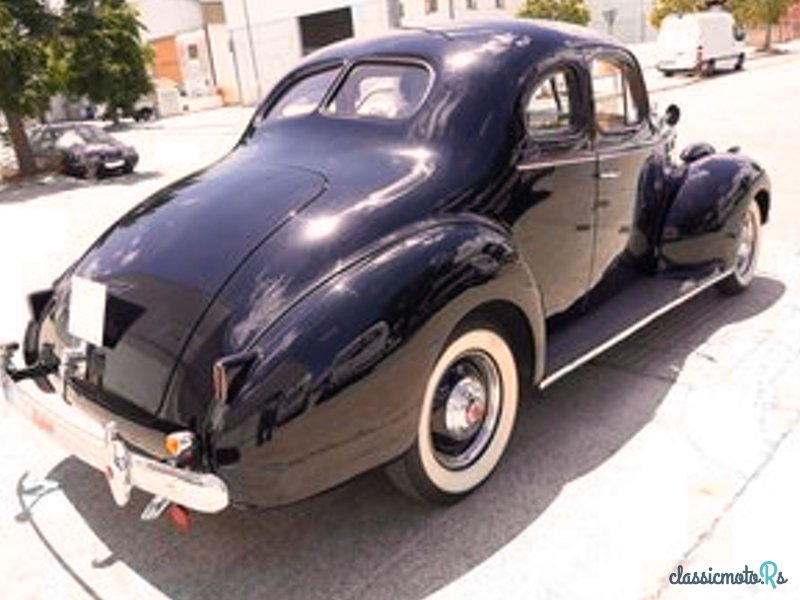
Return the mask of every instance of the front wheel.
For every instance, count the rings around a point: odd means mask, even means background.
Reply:
[[[397,487],[410,496],[438,504],[450,504],[467,495],[487,480],[502,456],[512,433],[517,411],[519,388],[517,362],[504,334],[490,326],[476,324],[463,328],[452,337],[429,374],[421,408],[416,439],[412,447],[399,459],[387,468],[387,473]]]
[[[745,59],[745,53],[744,55],[743,53],[738,56],[737,61],[734,68],[737,72],[738,71],[742,70],[744,65]]]
[[[755,275],[760,250],[761,236],[761,214],[757,204],[752,202],[744,216],[739,233],[737,250],[733,270],[731,274],[717,284],[719,290],[728,295],[734,295],[742,292],[749,287]]]

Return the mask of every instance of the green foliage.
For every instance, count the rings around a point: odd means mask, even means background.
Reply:
[[[658,29],[664,18],[671,14],[688,13],[705,10],[707,6],[706,0],[656,0],[653,5],[649,17],[650,22],[654,28]]]
[[[140,42],[140,27],[135,10],[122,0],[67,0],[64,7],[62,28],[63,60],[60,71],[66,89],[72,96],[85,96],[95,103],[106,103],[108,113],[116,114],[117,109],[129,110],[141,96],[153,90],[147,67],[152,59],[152,50]]]
[[[536,19],[546,19],[562,21],[583,25],[587,25],[591,19],[591,13],[583,0],[527,0],[525,5],[518,12],[517,17]]]
[[[737,22],[741,25],[749,25],[760,26],[777,24],[786,13],[795,0],[656,0],[650,13],[650,23],[657,28],[668,14],[693,12],[705,10],[709,6],[715,4],[721,5],[731,10]]]
[[[736,16],[739,23],[746,25],[753,25],[757,26],[774,25],[778,24],[781,18],[786,15],[787,11],[794,2],[794,0],[730,0],[731,8]]]
[[[50,97],[55,90],[50,71],[50,47],[55,29],[55,18],[40,0],[0,0],[0,110],[22,117],[38,115],[47,104]]]

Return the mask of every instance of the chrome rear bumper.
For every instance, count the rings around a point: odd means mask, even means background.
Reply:
[[[219,512],[229,505],[229,494],[225,482],[215,474],[197,472],[177,467],[141,454],[130,448],[120,436],[113,421],[104,427],[89,418],[77,409],[63,402],[59,396],[41,393],[31,381],[15,382],[10,375],[13,371],[9,347],[0,346],[0,392],[7,404],[12,406],[40,430],[56,440],[65,450],[106,475],[115,501],[120,506],[127,504],[132,488],[137,488],[174,503],[196,511],[210,513]]]

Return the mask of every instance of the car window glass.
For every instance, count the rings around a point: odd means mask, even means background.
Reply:
[[[44,139],[43,133],[40,131],[35,131],[30,134],[30,142],[32,146],[42,146]]]
[[[338,73],[338,68],[327,70],[310,75],[300,80],[287,90],[273,106],[265,117],[265,121],[277,120],[306,115],[315,111]]]
[[[570,97],[571,79],[566,72],[560,71],[551,75],[537,86],[527,102],[524,115],[527,131],[531,136],[549,135],[560,132],[567,132],[572,128],[573,118]]]
[[[112,138],[103,130],[97,127],[91,126],[83,126],[76,128],[75,132],[87,143],[108,143],[112,141]]]
[[[602,132],[612,132],[624,130],[640,122],[641,117],[631,92],[630,84],[624,67],[618,63],[607,59],[595,59],[592,65],[592,77],[596,123]]]
[[[86,142],[84,140],[75,130],[67,130],[59,135],[55,145],[61,149],[67,149],[74,145],[80,145]]]
[[[401,119],[412,115],[422,103],[429,86],[430,72],[422,66],[407,64],[360,64],[352,69],[325,109],[328,114],[350,117],[367,117],[387,119]]]

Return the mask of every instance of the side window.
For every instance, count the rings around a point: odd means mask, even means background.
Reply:
[[[300,80],[287,90],[273,106],[264,118],[262,122],[277,120],[310,114],[316,110],[325,94],[333,82],[339,70],[335,68],[319,72],[308,76]]]
[[[624,65],[609,59],[600,58],[594,60],[592,64],[592,81],[596,124],[602,132],[608,133],[621,132],[639,123],[642,119],[638,107],[632,94],[629,79]]]
[[[574,86],[574,78],[570,72],[563,70],[549,75],[544,81],[540,82],[527,101],[524,114],[526,129],[529,135],[535,137],[549,136],[560,133],[566,133],[573,129],[574,119],[571,98],[571,91]]]

